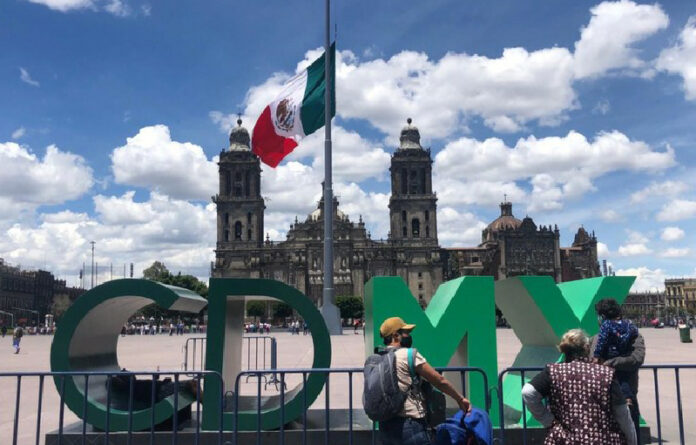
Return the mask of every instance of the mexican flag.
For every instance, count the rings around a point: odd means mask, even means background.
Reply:
[[[301,138],[314,132],[324,126],[325,94],[326,85],[325,76],[326,53],[316,60],[304,71],[296,75],[287,81],[278,97],[265,108],[255,124],[252,135],[252,150],[263,162],[272,167],[276,167],[284,157],[294,150]],[[330,46],[331,71],[331,117],[335,116],[335,43]]]

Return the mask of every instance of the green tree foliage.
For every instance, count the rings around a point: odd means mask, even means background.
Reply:
[[[165,264],[159,261],[155,261],[152,265],[143,271],[143,278],[154,281],[191,290],[205,298],[208,296],[208,286],[192,275],[182,275],[181,272],[174,275],[169,271]],[[171,318],[176,316],[177,312],[173,311],[166,311],[155,305],[150,305],[142,309],[142,313],[145,317],[166,318]]]
[[[340,310],[341,318],[362,318],[364,311],[363,301],[360,297],[354,296],[340,296],[336,298],[336,304]]]
[[[273,318],[279,318],[284,319],[293,315],[293,310],[291,306],[285,303],[278,302],[273,304]]]
[[[51,307],[51,312],[54,316],[56,320],[59,320],[62,316],[65,313],[72,303],[68,295],[66,294],[57,294],[54,295]]]
[[[264,302],[260,301],[249,301],[246,305],[247,315],[256,319],[258,317],[265,317],[265,310],[266,306]]]

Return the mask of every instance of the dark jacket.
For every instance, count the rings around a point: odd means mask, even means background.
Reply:
[[[631,377],[627,380],[634,395],[638,393],[638,372],[645,359],[645,344],[643,336],[639,333],[633,344],[633,349],[630,355],[626,356],[621,356],[606,360],[604,364],[612,367],[619,371],[631,372]],[[590,354],[592,356],[596,347],[597,341],[597,335],[592,338]]]

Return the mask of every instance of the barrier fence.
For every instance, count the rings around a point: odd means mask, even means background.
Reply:
[[[242,357],[246,357],[246,370],[265,370],[277,368],[277,342],[274,336],[243,336],[243,350]],[[205,364],[206,336],[187,338],[183,347],[184,360],[181,367],[185,371],[194,371],[203,369]]]
[[[0,373],[0,388],[3,388],[0,406],[0,443],[16,445],[121,443],[130,445],[167,443],[241,445],[256,443],[348,445],[366,443],[379,444],[375,426],[362,411],[362,368],[331,368],[327,369],[273,369],[280,384],[275,390],[278,402],[279,427],[271,432],[262,430],[262,416],[269,415],[268,392],[261,384],[264,369],[242,371],[235,380],[230,400],[224,393],[225,386],[220,373],[209,371],[113,372],[38,372]],[[694,409],[691,403],[684,407],[683,400],[694,400],[693,385],[688,388],[689,394],[683,395],[682,381],[695,381],[693,373],[685,378],[684,373],[696,371],[696,364],[679,365],[646,365],[641,368],[640,379],[650,379],[651,384],[641,386],[641,413],[650,425],[654,443],[694,443],[695,434],[684,430],[693,426]],[[502,417],[513,401],[505,398],[504,384],[519,387],[541,368],[508,368],[502,371],[491,388],[485,373],[480,368],[449,367],[436,369],[448,374],[451,381],[457,376],[465,394],[479,384],[486,388],[484,408],[488,412],[495,402]],[[501,423],[494,440],[501,445],[537,443],[544,430],[527,424],[527,409],[518,393],[521,414],[519,423]],[[219,416],[212,431],[202,429],[202,377],[207,377],[208,391],[214,391],[218,384],[208,385],[209,381],[219,382],[220,393],[214,398]],[[312,402],[307,399],[307,381],[312,374],[325,374],[326,381],[321,394]],[[301,402],[301,416],[297,420],[288,418],[285,405],[293,398]],[[257,414],[253,431],[240,431],[240,414]],[[80,392],[79,402],[69,396],[72,384]],[[245,383],[248,377],[256,377],[252,384]],[[225,416],[232,416],[232,422],[225,422]],[[685,423],[685,413],[691,422]],[[23,391],[29,385],[31,392]]]

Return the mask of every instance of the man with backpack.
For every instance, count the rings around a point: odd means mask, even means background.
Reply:
[[[20,346],[21,338],[23,337],[24,333],[23,326],[19,325],[14,329],[13,336],[13,346],[15,349],[15,354],[18,354],[20,350]]]
[[[369,356],[365,364],[363,403],[367,415],[374,421],[379,421],[380,438],[382,445],[426,445],[432,442],[429,425],[427,419],[427,403],[423,388],[425,381],[454,399],[462,411],[467,412],[471,409],[470,402],[456,390],[450,382],[430,366],[424,357],[413,348],[410,333],[417,326],[405,323],[400,317],[393,317],[384,321],[380,328],[380,334],[386,347],[376,350],[376,354]]]

